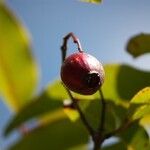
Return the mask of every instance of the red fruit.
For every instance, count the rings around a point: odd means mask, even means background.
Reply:
[[[100,87],[103,84],[105,75],[103,67],[101,63],[94,57],[93,56],[83,52],[79,52],[75,53],[66,58],[61,68],[61,78],[66,87],[72,91],[85,95],[90,95],[95,93]]]

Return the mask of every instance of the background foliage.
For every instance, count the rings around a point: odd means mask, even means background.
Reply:
[[[6,6],[4,2],[0,2],[0,92],[3,97],[3,101],[5,101],[15,113],[14,117],[8,123],[4,133],[6,137],[15,129],[19,130],[22,134],[22,138],[8,149],[13,150],[20,150],[35,149],[39,150],[43,149],[58,149],[61,147],[62,150],[70,149],[71,150],[76,149],[83,150],[88,148],[88,143],[90,139],[84,127],[80,121],[78,112],[72,108],[66,107],[62,107],[64,100],[68,100],[69,98],[59,79],[48,85],[40,94],[36,95],[35,92],[39,78],[38,77],[38,72],[39,68],[32,54],[32,49],[30,43],[30,39],[27,32],[21,23],[11,10]],[[107,102],[106,115],[106,132],[111,131],[118,128],[126,118],[133,122],[132,127],[126,129],[126,131],[115,136],[119,139],[117,143],[103,148],[104,150],[123,149],[146,150],[150,149],[150,144],[148,135],[144,127],[149,122],[150,106],[150,71],[146,71],[135,68],[126,64],[106,64],[104,66],[106,74],[106,79],[103,87],[102,88]],[[93,127],[96,128],[98,124],[98,121],[101,108],[98,103],[99,99],[98,93],[90,96],[84,96],[74,93],[74,96],[79,100],[79,104],[85,114],[90,121]],[[128,53],[134,57],[138,57],[142,55],[150,52],[150,34],[146,33],[140,33],[130,38],[126,47]],[[32,129],[29,128],[27,123],[36,118],[36,126]],[[88,1],[86,2],[98,3],[102,1]]]

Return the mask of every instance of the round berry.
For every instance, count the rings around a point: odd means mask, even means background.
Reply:
[[[104,81],[104,77],[105,75],[103,67],[101,63],[94,57],[93,56],[83,52],[77,52],[67,57],[62,65],[61,70],[61,78],[66,87],[72,91],[85,95],[89,95],[93,94],[100,88]]]

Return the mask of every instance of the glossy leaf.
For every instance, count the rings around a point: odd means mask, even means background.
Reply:
[[[86,144],[88,141],[88,135],[84,128],[79,122],[73,123],[72,124],[69,120],[63,119],[60,120],[46,125],[45,125],[38,128],[34,130],[30,133],[28,134],[10,149],[11,150],[25,150],[30,149],[43,150],[50,150],[48,149],[56,150],[61,148],[61,150],[65,150],[70,149],[77,146]]]
[[[98,4],[102,2],[102,0],[81,0],[79,1],[90,3]]]
[[[127,46],[127,50],[133,57],[137,57],[147,53],[150,53],[150,34],[142,33],[134,36],[128,41]]]
[[[150,114],[150,87],[147,87],[141,90],[133,97],[131,101],[131,105],[129,109],[129,115],[132,120],[140,119],[141,118],[149,114]]]
[[[0,91],[2,96],[4,96],[4,100],[11,106],[11,108],[17,111],[18,110],[28,102],[33,94],[33,90],[34,91],[37,84],[37,74],[38,76],[37,66],[35,61],[31,53],[30,41],[27,32],[23,27],[16,17],[13,14],[3,3],[0,3]]]

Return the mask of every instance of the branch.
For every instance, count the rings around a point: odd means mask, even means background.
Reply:
[[[120,127],[119,127],[115,130],[111,132],[106,134],[104,138],[106,139],[111,137],[119,133],[121,133],[121,132],[126,130],[133,122],[129,121],[131,120],[125,119],[124,120],[121,125]]]
[[[103,94],[102,90],[100,88],[99,92],[101,97],[101,106],[102,108],[101,113],[100,124],[98,130],[98,131],[100,135],[102,131],[103,132],[105,124],[105,116],[106,108],[106,104]]]
[[[72,94],[69,89],[68,89],[65,87],[66,90],[71,99],[74,106],[78,112],[80,116],[81,120],[85,126],[89,133],[92,137],[94,136],[95,132],[92,127],[91,127],[89,123],[85,117],[81,109],[78,104],[76,99],[72,96]]]
[[[66,35],[63,39],[63,43],[61,47],[62,55],[62,63],[63,63],[66,57],[67,47],[67,43],[70,37],[71,37],[74,43],[78,45],[77,46],[79,52],[83,52],[79,39],[73,34],[75,33],[70,32],[70,33]]]

